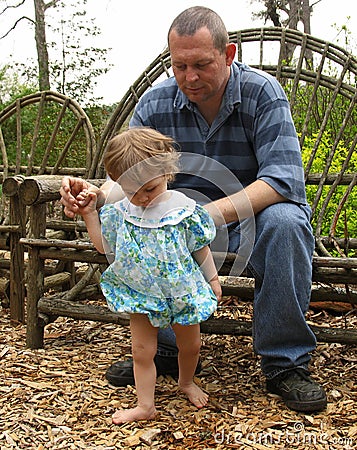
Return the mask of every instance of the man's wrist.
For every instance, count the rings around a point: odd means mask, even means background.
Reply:
[[[105,203],[105,197],[104,193],[100,190],[96,191],[97,198],[96,205],[96,210],[98,211]]]

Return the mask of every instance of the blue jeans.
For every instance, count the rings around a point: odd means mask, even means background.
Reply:
[[[255,235],[254,246],[246,267],[255,279],[253,333],[254,351],[261,356],[261,367],[266,377],[271,378],[284,371],[299,367],[306,368],[311,358],[310,354],[316,347],[316,338],[306,322],[305,317],[310,301],[312,270],[312,257],[314,246],[314,240],[310,223],[310,207],[285,202],[272,205],[255,216]],[[161,354],[161,341],[165,347],[165,356],[176,356],[177,352],[173,330],[171,328],[159,331],[158,344],[158,354]],[[235,227],[229,226],[229,240],[228,251],[236,253],[240,246],[241,228],[238,223]]]

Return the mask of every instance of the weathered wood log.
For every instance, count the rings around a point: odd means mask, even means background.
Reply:
[[[62,240],[66,239],[67,235],[67,233],[63,230],[60,229],[56,230],[51,230],[47,229],[47,223],[46,226],[46,239],[53,240]]]
[[[322,285],[318,283],[313,283],[311,291],[311,302],[321,301],[322,302],[335,302],[344,303],[357,304],[357,290],[351,288],[347,290],[345,287],[335,286]]]
[[[252,336],[252,324],[250,321],[244,322],[232,319],[218,318],[213,318],[201,323],[200,327],[202,333],[213,334],[224,334],[242,336]],[[349,344],[357,344],[357,330],[352,329],[330,328],[311,326],[311,328],[319,342],[333,342]]]
[[[2,190],[5,195],[9,197],[18,194],[20,185],[21,185],[25,178],[23,175],[14,175],[16,176],[9,177],[5,179],[2,185]]]
[[[357,269],[350,269],[327,267],[314,267],[312,279],[317,282],[337,284],[356,284],[357,280]]]
[[[90,284],[92,285],[87,285],[78,295],[73,301],[82,300],[94,299],[103,298],[103,295],[101,291],[100,286],[97,284]]]
[[[19,189],[19,194],[23,202],[27,205],[32,205],[36,203],[50,201],[60,199],[60,194],[59,192],[61,185],[62,176],[58,175],[41,175],[35,178],[26,178],[21,185]]]
[[[22,239],[22,243],[32,246],[45,247],[55,247],[69,249],[77,249],[81,250],[88,249],[95,249],[92,243],[88,241],[76,240],[61,240],[41,238],[37,239],[30,239]],[[357,269],[357,258],[347,258],[325,257],[313,256],[313,267],[329,267],[336,268]],[[216,264],[226,263],[231,265],[235,262],[236,255],[231,253],[213,252],[213,256]]]
[[[311,302],[329,302],[357,304],[357,291],[353,289],[345,290],[347,289],[339,286],[324,286],[317,283],[313,283],[311,293]],[[254,279],[243,277],[220,277],[224,297],[225,296],[236,296],[243,300],[253,301],[254,295]],[[73,299],[80,296],[86,299],[86,295],[84,295],[85,289],[92,277],[96,269],[91,272],[86,268],[84,273],[81,273],[81,270],[77,270],[78,281],[80,285],[76,285],[72,292],[74,294],[67,298]],[[101,291],[98,285],[92,292],[96,294]],[[59,276],[62,274],[52,275],[55,276]],[[49,286],[45,284],[47,290]]]
[[[86,230],[86,226],[84,221],[80,220],[75,220],[75,221],[70,219],[66,220],[61,220],[51,219],[46,221],[46,227],[47,229],[58,230],[62,230],[67,232],[76,231],[81,232],[85,232]]]
[[[86,232],[86,227],[84,221],[76,219],[75,221],[69,219],[63,220],[53,219],[49,219],[46,223],[46,228],[49,229],[71,231]],[[346,241],[347,240],[341,238],[335,240],[339,247],[342,248],[348,247],[350,250],[357,249],[357,238],[350,238]],[[7,232],[16,231],[16,226],[6,225],[0,225],[0,232]],[[321,238],[323,245],[327,248],[334,248],[333,242],[331,242],[331,239],[327,237],[323,237]],[[217,256],[215,257],[218,263],[225,263],[224,253],[216,252]],[[231,256],[234,258],[234,255]]]
[[[38,299],[42,296],[44,288],[44,260],[39,257],[39,247],[31,247],[28,252],[27,293],[27,316],[26,339],[26,345],[32,349],[41,348],[43,347],[43,327],[40,326],[38,319]],[[46,204],[40,204],[31,208],[30,213],[30,227],[29,234],[35,238],[38,238],[45,235],[46,211]]]
[[[10,260],[5,258],[0,258],[0,269],[6,270],[9,269],[10,265]]]
[[[10,295],[10,283],[9,279],[1,278],[0,279],[0,298],[3,298],[9,301]]]
[[[339,302],[343,303],[348,302],[352,304],[357,304],[357,290],[351,288],[347,292],[346,288],[338,286],[324,286],[318,283],[313,283],[311,291],[311,301],[318,301]],[[254,296],[254,288],[255,282],[253,278],[241,277],[228,277],[224,276],[220,278],[222,287],[223,295],[228,296],[236,296],[248,300],[253,300]]]
[[[9,271],[5,269],[1,268],[0,269],[0,277],[7,279],[9,279]]]
[[[81,301],[83,300],[87,301],[88,300],[98,300],[99,298],[104,300],[105,301],[99,285],[97,284],[89,284],[91,285],[86,285],[78,294],[77,296],[72,298],[67,301],[72,301],[77,304]],[[64,291],[62,292],[57,292],[54,294],[50,294],[53,296],[65,295],[68,291]]]
[[[11,257],[10,266],[10,278],[11,282],[10,299],[10,318],[11,322],[19,323],[18,322],[24,323],[25,319],[25,275],[24,252],[24,246],[18,241],[25,235],[26,225],[26,208],[18,194],[10,196],[10,224],[19,228],[9,233],[9,248]],[[19,187],[22,184],[21,177],[16,178]]]
[[[345,239],[341,238],[334,239],[334,240],[338,245],[339,247],[343,249],[347,247],[347,248],[352,249],[357,249],[357,238],[351,238]],[[330,249],[335,247],[334,246],[333,241],[328,237],[321,237],[320,239],[325,247]]]
[[[2,258],[0,260],[0,275],[9,277],[9,273],[8,272],[10,268],[10,259]],[[58,271],[56,273],[60,272],[56,268],[56,266],[51,264],[46,264],[44,268],[44,272],[45,276],[53,275],[56,270]],[[24,265],[26,271],[27,265],[26,260]]]
[[[66,240],[62,240],[42,238],[36,238],[38,239],[30,238],[25,238],[20,240],[23,244],[28,245],[32,247],[43,247],[47,248],[56,247],[58,252],[58,249],[63,249],[68,250],[66,249],[85,250],[92,250],[95,248],[90,241],[72,240],[70,241]]]
[[[354,304],[344,302],[326,301],[314,301],[310,303],[310,309],[314,311],[329,311],[333,313],[344,314],[348,313],[354,309],[356,308],[352,305]]]
[[[0,233],[4,233],[17,232],[20,230],[20,226],[15,224],[13,225],[9,224],[7,225],[0,225]]]
[[[86,168],[80,167],[75,168],[71,167],[62,167],[57,169],[57,173],[62,176],[66,175],[77,176],[85,176],[86,172]],[[44,174],[51,175],[53,172],[54,167],[50,166],[46,166],[44,170]],[[32,166],[32,171],[34,174],[38,173],[44,169],[38,166]],[[15,166],[10,165],[7,168],[9,174],[13,173],[17,170]],[[28,166],[20,166],[20,172],[25,174],[28,169]],[[4,165],[0,165],[0,173],[4,172]],[[0,179],[1,181],[1,176]]]
[[[71,290],[67,291],[62,298],[65,300],[71,300],[74,298],[78,297],[79,294],[83,289],[89,282],[98,269],[99,265],[97,264],[92,264],[88,269],[83,275],[76,285],[74,285]]]
[[[39,300],[38,305],[38,309],[41,313],[69,317],[80,320],[89,320],[98,321],[106,323],[114,323],[125,326],[129,324],[128,315],[111,312],[108,308],[96,305],[73,302],[64,300],[57,296],[55,297],[44,297]],[[249,321],[238,321],[233,319],[213,318],[201,323],[200,327],[202,333],[213,334],[219,334],[245,336],[252,336],[252,323]],[[347,329],[332,329],[315,326],[311,327],[319,342],[336,342],[352,344],[357,344],[357,330]]]
[[[254,294],[255,281],[253,278],[224,276],[220,278],[222,288],[222,292],[224,296],[237,296],[242,299],[253,300]]]
[[[337,174],[328,174],[324,183],[326,185],[332,185],[340,176],[339,185],[348,185],[352,182],[354,175],[355,174],[343,174],[341,177],[340,175],[336,173]],[[306,184],[309,185],[319,185],[321,181],[322,175],[321,173],[311,173],[307,175]]]
[[[72,261],[86,263],[91,263],[106,264],[108,261],[106,255],[100,254],[96,251],[91,243],[86,241],[66,241],[48,240],[43,238],[39,239],[27,238],[23,238],[19,241],[30,248],[35,247],[39,248],[39,256],[43,259],[60,259],[64,261]],[[72,248],[66,248],[65,245],[69,242],[73,242]],[[54,247],[48,247],[49,243],[57,245]]]
[[[27,205],[32,205],[61,199],[59,191],[61,186],[61,181],[63,177],[60,175],[38,175],[40,176],[26,178],[19,188],[19,194],[23,202]],[[104,179],[87,180],[87,181],[97,186],[101,186],[105,181]]]
[[[321,257],[313,257],[313,267],[327,267],[340,268],[353,269],[357,269],[357,258],[347,258]]]
[[[105,264],[108,263],[108,256],[100,254],[95,250],[89,250],[89,248],[93,248],[91,244],[83,241],[74,243],[72,248],[61,247],[60,254],[60,258],[67,261],[90,262],[101,264]],[[357,276],[357,269],[349,269],[328,267],[320,268],[315,266],[313,273],[313,281],[318,282],[329,283],[356,284]],[[49,258],[55,259],[59,257],[59,250],[55,248],[42,248],[39,252],[39,256],[44,259]],[[42,241],[35,242],[27,239],[25,239],[21,242],[38,245],[36,244],[38,243],[42,245]],[[229,261],[225,267],[231,267]],[[83,248],[88,248],[88,250],[80,250]],[[227,271],[224,272],[226,276]]]
[[[9,240],[10,238],[8,234],[0,234],[0,249],[3,250],[9,250]]]
[[[87,263],[107,264],[108,262],[106,255],[100,254],[95,250],[88,250],[66,249],[61,249],[60,258],[65,261],[69,261]],[[57,248],[53,248],[45,249],[43,248],[39,250],[39,256],[43,259],[53,259],[59,258],[59,251]]]
[[[59,316],[50,316],[43,313],[39,312],[38,317],[38,323],[41,328],[44,328],[45,326],[50,324],[54,322],[58,317]]]
[[[126,314],[113,313],[106,307],[98,305],[87,304],[61,299],[58,295],[56,296],[42,297],[38,302],[38,310],[45,314],[63,316],[81,320],[89,320],[98,321],[106,323],[114,323],[125,326],[129,325],[129,316]]]
[[[50,275],[44,278],[44,289],[47,290],[55,287],[64,285],[65,284],[70,282],[71,278],[71,274],[67,272],[63,272],[51,275]]]

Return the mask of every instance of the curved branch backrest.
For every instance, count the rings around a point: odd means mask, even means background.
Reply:
[[[8,175],[24,174],[25,176],[45,174],[70,174],[88,176],[93,156],[96,152],[96,141],[92,125],[87,115],[77,102],[59,93],[48,91],[43,91],[20,98],[0,112],[0,140],[1,152],[0,169],[4,180]]]
[[[328,234],[332,240],[337,236],[345,238],[347,232],[344,228],[342,214],[354,214],[351,200],[356,199],[354,174],[357,166],[355,147],[357,135],[356,99],[357,59],[341,47],[295,30],[272,27],[248,29],[229,33],[230,41],[236,43],[238,60],[269,73],[278,79],[287,93],[302,149],[307,184],[308,198],[313,210],[313,222],[318,247],[323,254],[329,254],[322,242],[322,236]],[[127,91],[110,118],[99,141],[97,154],[93,158],[93,162],[90,172],[91,177],[102,178],[104,173],[100,163],[103,151],[109,139],[125,127],[140,97],[155,83],[166,77],[172,76],[170,56],[167,48],[146,69]],[[348,230],[349,236],[357,237],[357,229]],[[327,222],[331,223],[326,233]],[[336,201],[330,201],[336,195]],[[336,217],[336,210],[341,213]]]

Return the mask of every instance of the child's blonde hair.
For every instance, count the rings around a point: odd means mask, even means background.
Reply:
[[[159,176],[165,176],[169,182],[173,180],[178,170],[178,163],[179,155],[175,149],[176,142],[171,138],[151,128],[138,127],[129,129],[117,135],[109,141],[103,159],[104,165],[107,173],[112,180],[120,182],[124,177],[141,185]]]

